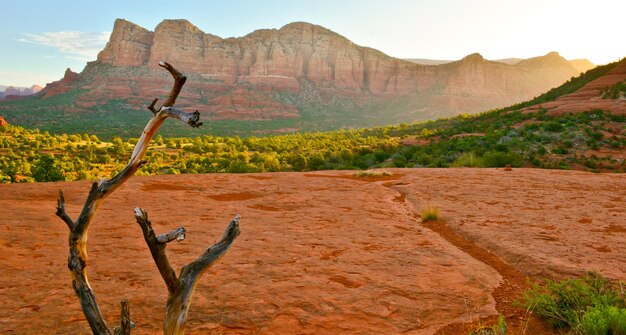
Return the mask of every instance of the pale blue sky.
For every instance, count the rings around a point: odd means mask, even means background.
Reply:
[[[28,1],[1,1],[3,14],[0,23],[0,44],[3,50],[0,54],[0,84],[27,86],[46,83],[60,78],[67,67],[80,72],[88,60],[94,60],[98,51],[103,48],[116,18],[124,18],[152,31],[162,19],[186,18],[205,32],[224,37],[239,37],[260,28],[278,28],[292,21],[305,21],[321,25],[343,35],[358,44],[378,49],[394,57],[405,58],[457,59],[478,51],[487,59],[515,57],[528,58],[556,51],[567,58],[587,58],[598,64],[608,63],[626,56],[626,46],[623,36],[626,8],[626,1],[622,0],[402,0],[375,1],[371,0],[261,1],[163,1],[151,0],[101,1],[32,0]]]

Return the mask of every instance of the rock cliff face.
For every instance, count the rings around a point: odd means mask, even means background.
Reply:
[[[215,120],[229,119],[250,121],[284,119],[300,120],[284,127],[304,130],[303,123],[320,122],[326,125],[310,129],[334,129],[346,126],[362,127],[399,122],[408,122],[482,111],[527,100],[556,86],[578,73],[572,65],[556,53],[522,61],[514,65],[488,61],[478,54],[472,54],[458,61],[437,65],[423,65],[391,57],[377,50],[357,45],[344,37],[324,27],[302,22],[288,24],[279,29],[258,30],[239,38],[223,38],[205,33],[186,20],[164,20],[152,32],[125,20],[117,19],[107,46],[99,53],[97,61],[89,63],[77,77],[67,73],[62,80],[48,85],[41,94],[46,97],[71,91],[76,93],[72,111],[99,109],[121,101],[126,108],[141,109],[155,96],[167,96],[172,79],[158,67],[158,61],[169,61],[189,77],[178,103],[179,107],[199,109],[204,118]]]
[[[42,94],[44,98],[54,96],[68,91],[72,88],[72,84],[77,81],[79,75],[71,70],[70,68],[67,68],[64,74],[64,76],[61,80],[57,81],[47,84],[45,88],[41,90],[41,94]]]
[[[115,21],[112,34],[104,50],[99,53],[98,58],[101,62],[111,64],[117,66],[136,66],[145,65],[149,56],[153,40],[153,33],[135,24],[125,20],[119,19]]]
[[[438,66],[426,66],[390,57],[379,51],[356,45],[342,36],[322,27],[302,22],[291,23],[277,30],[259,30],[240,38],[223,39],[214,35],[206,34],[186,20],[165,20],[158,25],[153,33],[125,20],[117,20],[110,41],[97,58],[100,62],[118,66],[143,66],[156,67],[159,61],[166,60],[176,64],[183,72],[200,74],[206,78],[215,79],[228,84],[246,83],[270,85],[274,87],[295,90],[300,90],[299,81],[305,79],[328,92],[350,95],[372,94],[376,96],[390,96],[422,91],[441,87],[440,94],[470,94],[478,97],[491,97],[494,93],[505,98],[519,99],[542,92],[577,73],[576,69],[556,53],[521,62],[517,67],[488,61],[478,54],[471,55],[460,61]]]

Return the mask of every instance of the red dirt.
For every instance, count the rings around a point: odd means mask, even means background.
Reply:
[[[615,279],[626,280],[626,256],[623,252],[626,227],[626,175],[514,168],[511,172],[489,169],[393,169],[393,178],[369,182],[354,177],[352,171],[239,175],[187,175],[132,178],[103,203],[91,227],[89,243],[89,278],[105,316],[111,325],[117,324],[119,300],[129,298],[136,334],[159,334],[167,292],[132,215],[133,206],[141,206],[148,211],[158,234],[184,225],[189,233],[186,241],[168,246],[170,257],[176,268],[200,255],[205,248],[219,238],[224,227],[235,214],[242,213],[242,234],[227,255],[200,280],[190,310],[186,334],[400,334],[465,334],[464,321],[491,322],[501,313],[514,330],[524,325],[525,315],[510,304],[525,284],[525,276],[557,278],[592,270]],[[75,217],[89,189],[89,182],[0,185],[0,208],[4,209],[0,224],[0,296],[0,334],[91,334],[71,287],[67,266],[67,227],[54,214],[56,191],[63,188],[69,213]],[[417,219],[420,207],[427,202],[439,205],[441,222],[423,225]],[[550,334],[532,319],[526,334]]]

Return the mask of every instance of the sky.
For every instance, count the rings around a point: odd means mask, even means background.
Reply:
[[[0,1],[3,14],[0,23],[0,84],[19,86],[43,85],[61,78],[68,67],[77,72],[82,70],[88,61],[95,60],[98,52],[105,46],[116,18],[124,18],[152,31],[162,19],[186,19],[205,32],[224,37],[241,37],[257,29],[278,28],[290,22],[304,21],[320,25],[339,33],[357,44],[374,48],[394,57],[457,60],[476,52],[489,59],[537,57],[555,50],[567,59],[586,58],[597,64],[604,64],[626,57],[626,45],[624,37],[624,23],[626,19],[626,0],[429,0],[329,0],[205,1],[115,0],[101,1],[31,0],[27,1]]]

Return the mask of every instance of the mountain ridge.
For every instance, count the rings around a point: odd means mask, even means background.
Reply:
[[[578,72],[583,73],[595,67],[596,65],[586,59],[571,59],[567,60]],[[426,59],[428,58],[402,58],[404,60],[418,64],[425,65],[439,65],[446,64],[454,62],[454,60]],[[515,65],[526,59],[522,58],[518,58],[512,57],[514,58],[490,59],[489,61],[501,63],[511,65]]]
[[[33,85],[29,87],[23,87],[8,85],[0,85],[0,101],[4,99],[15,99],[35,94],[44,89],[38,85]]]
[[[162,59],[172,63],[189,78],[178,102],[178,107],[198,110],[217,126],[207,131],[244,135],[338,129],[342,127],[365,127],[446,117],[464,113],[474,113],[526,100],[557,86],[577,73],[576,69],[556,52],[524,61],[514,66],[486,60],[479,54],[473,54],[454,62],[434,66],[422,65],[392,57],[373,48],[358,45],[327,28],[304,22],[294,22],[277,29],[259,29],[241,37],[222,38],[202,31],[187,20],[164,20],[151,31],[123,19],[117,19],[108,43],[95,61],[89,63],[79,74],[52,84],[36,96],[20,104],[0,105],[0,109],[13,123],[47,128],[43,119],[35,120],[28,114],[40,109],[49,116],[50,122],[73,123],[79,128],[98,131],[97,123],[104,117],[117,120],[120,131],[134,133],[126,127],[139,127],[138,114],[154,96],[167,96],[172,79],[157,65]]]

